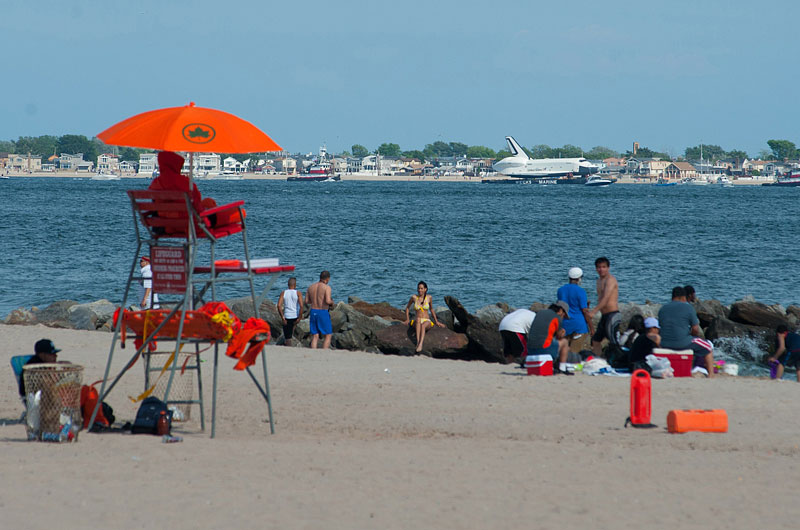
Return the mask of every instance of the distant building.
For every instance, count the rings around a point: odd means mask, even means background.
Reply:
[[[236,173],[244,173],[244,165],[236,159],[232,157],[229,157],[223,160],[223,173],[229,173],[227,174]]]
[[[694,178],[698,175],[697,170],[691,163],[680,161],[678,162],[672,162],[663,170],[663,177],[672,180],[678,180],[686,178]]]
[[[274,165],[277,172],[291,175],[296,173],[297,169],[297,163],[295,159],[290,157],[279,157],[274,160]]]
[[[764,167],[769,162],[761,160],[751,160],[745,159],[741,166],[746,173],[751,174],[755,171],[757,171],[762,174],[764,174]]]
[[[64,170],[73,170],[77,171],[80,164],[85,162],[83,153],[71,154],[66,153],[62,153],[58,158],[56,163],[58,168]]]
[[[202,175],[210,173],[219,173],[221,169],[221,159],[220,155],[213,153],[202,153],[194,155],[195,170],[198,175]]]
[[[40,155],[20,154],[9,154],[8,157],[7,168],[13,171],[26,172],[37,172],[42,170],[42,159]]]
[[[116,155],[108,153],[105,153],[98,156],[97,166],[98,172],[103,173],[115,173],[119,171],[119,157]]]
[[[129,161],[122,161],[119,165],[119,169],[121,173],[131,174],[136,173],[137,168],[137,164],[133,162]]]
[[[139,157],[138,174],[148,177],[152,176],[156,170],[157,166],[157,153],[141,153]]]

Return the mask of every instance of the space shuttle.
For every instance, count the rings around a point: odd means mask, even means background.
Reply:
[[[506,140],[512,156],[499,160],[493,164],[493,169],[497,172],[510,177],[530,179],[537,178],[550,178],[580,176],[588,176],[598,172],[599,167],[584,158],[557,158],[531,159],[512,136],[507,136]]]

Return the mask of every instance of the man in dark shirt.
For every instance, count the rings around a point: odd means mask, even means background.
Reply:
[[[563,301],[559,301],[544,310],[537,312],[529,331],[527,339],[528,355],[542,355],[547,354],[552,357],[554,365],[554,372],[560,372],[567,373],[565,365],[568,361],[569,347],[561,321],[568,318],[569,305]]]
[[[785,365],[794,366],[797,370],[797,381],[800,382],[800,351],[800,334],[793,332],[789,332],[787,326],[783,325],[779,325],[776,329],[776,342],[777,342],[775,354],[768,359],[769,362],[778,362],[776,374],[776,379],[780,380],[784,372]]]
[[[57,362],[57,353],[62,350],[57,349],[52,341],[48,339],[41,339],[35,343],[34,349],[35,354],[25,365],[41,364],[46,363],[53,363]],[[20,396],[25,397],[24,377],[21,373],[19,381],[19,390]]]

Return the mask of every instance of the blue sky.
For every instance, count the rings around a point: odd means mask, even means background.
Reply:
[[[295,2],[171,0],[125,2],[86,0],[2,0],[0,36],[4,56],[0,98],[0,139],[73,133],[92,136],[121,119],[146,110],[195,102],[199,105],[227,110],[253,122],[289,151],[315,151],[323,143],[337,153],[357,142],[372,150],[385,141],[397,143],[406,150],[439,140],[503,148],[505,135],[512,134],[524,145],[572,143],[588,149],[601,144],[624,152],[634,142],[675,155],[701,142],[758,153],[772,137],[800,143],[798,104],[800,42],[797,26],[800,4],[793,0],[752,2],[707,0],[659,2],[615,0],[474,2],[470,0]]]

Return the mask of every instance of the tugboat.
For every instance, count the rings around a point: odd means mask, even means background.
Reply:
[[[800,168],[792,171],[788,172],[784,175],[779,177],[775,182],[762,184],[762,186],[792,187],[796,187],[800,186]]]
[[[328,160],[327,148],[324,145],[320,148],[318,157],[305,174],[289,177],[287,177],[287,182],[327,182],[340,181],[341,177],[335,172],[332,161]]]

